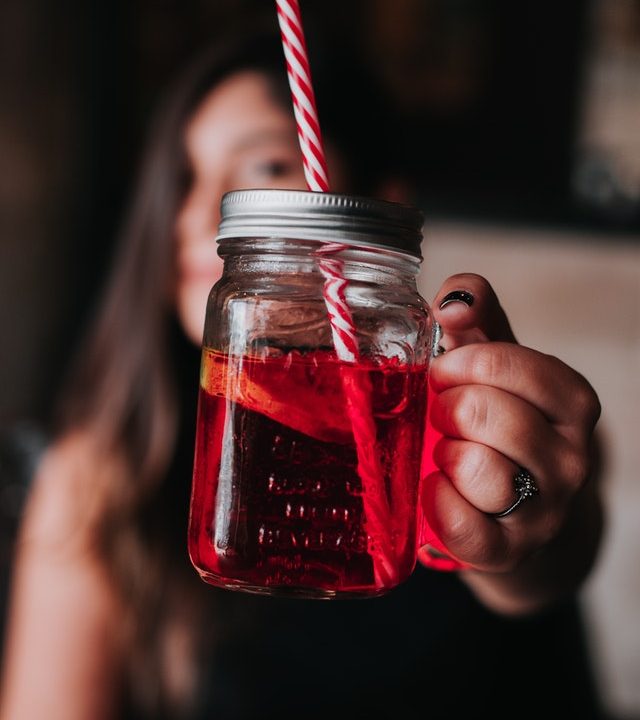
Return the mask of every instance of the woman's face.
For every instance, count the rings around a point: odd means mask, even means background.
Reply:
[[[185,144],[193,175],[192,184],[177,215],[175,231],[177,246],[177,280],[176,299],[179,318],[186,333],[194,343],[201,344],[207,298],[212,285],[222,274],[222,260],[218,257],[215,239],[220,218],[219,206],[223,194],[230,190],[256,187],[306,189],[293,116],[273,98],[268,78],[256,71],[241,71],[224,80],[208,94],[197,109],[186,127]]]

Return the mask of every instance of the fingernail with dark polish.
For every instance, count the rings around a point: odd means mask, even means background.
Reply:
[[[439,306],[441,310],[448,305],[455,302],[460,302],[470,307],[473,305],[474,299],[473,295],[469,292],[464,290],[456,290],[447,294]]]

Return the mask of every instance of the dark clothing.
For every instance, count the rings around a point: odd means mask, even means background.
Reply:
[[[457,577],[418,567],[410,579],[385,597],[366,600],[312,601],[266,598],[211,588],[224,621],[215,661],[199,710],[198,718],[242,718],[273,717],[331,718],[347,716],[372,718],[561,717],[588,719],[600,717],[578,611],[573,602],[528,619],[506,619],[483,609]]]

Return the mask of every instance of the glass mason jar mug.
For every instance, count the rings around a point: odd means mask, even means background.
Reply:
[[[410,206],[342,195],[283,190],[243,190],[224,195],[218,243],[225,270],[209,295],[204,331],[193,482],[189,526],[189,554],[202,579],[217,586],[260,593],[322,598],[381,595],[408,578],[416,563],[419,479],[427,400],[427,375],[432,343],[432,321],[429,307],[416,290],[420,261],[422,214]],[[357,355],[346,359],[338,344],[339,326],[356,331]],[[326,259],[339,286],[331,288]]]

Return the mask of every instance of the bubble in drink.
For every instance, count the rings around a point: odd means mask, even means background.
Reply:
[[[374,572],[378,549],[362,493],[379,491],[385,494],[391,527],[383,529],[390,542],[396,582],[408,578],[416,561],[416,507],[427,395],[425,366],[406,366],[392,360],[345,364],[326,351],[284,353],[274,358],[228,357],[205,347],[203,353],[188,548],[193,563],[203,579],[215,585],[264,592],[266,587],[283,593],[320,596],[381,594],[391,587]],[[344,389],[345,373],[353,381],[371,388],[367,412],[372,413],[375,427],[375,451],[382,477],[378,488],[367,487],[360,475],[357,447],[352,428],[353,408],[348,412]]]

